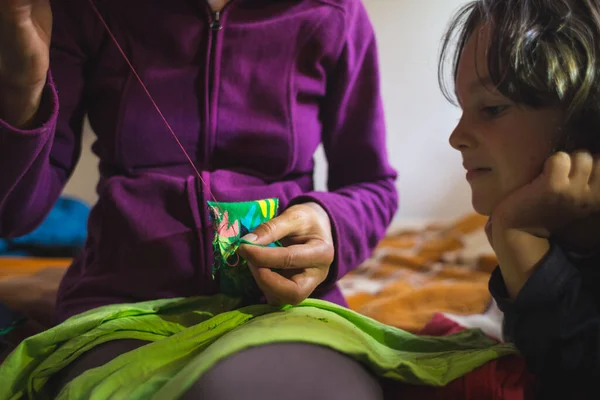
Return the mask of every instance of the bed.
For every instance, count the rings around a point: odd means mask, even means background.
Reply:
[[[495,338],[500,338],[501,315],[491,298],[488,288],[488,281],[491,273],[498,263],[484,231],[486,219],[476,214],[471,214],[449,224],[430,224],[418,229],[405,229],[390,233],[382,242],[369,260],[341,280],[340,284],[351,309],[383,322],[411,332],[420,332],[439,313],[469,327],[478,326]]]

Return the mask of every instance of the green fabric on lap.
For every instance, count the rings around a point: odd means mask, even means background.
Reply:
[[[377,375],[410,383],[441,386],[491,360],[517,352],[512,345],[496,343],[478,330],[470,330],[446,337],[421,337],[380,323],[337,305],[319,300],[307,300],[299,306],[278,308],[266,305],[255,305],[237,309],[240,301],[221,295],[213,297],[165,300],[103,307],[72,318],[57,327],[26,340],[14,351],[0,368],[0,387],[9,389],[0,393],[0,399],[44,398],[43,390],[48,378],[85,351],[103,342],[119,339],[136,339],[153,342],[117,358],[104,366],[84,373],[65,388],[58,399],[174,399],[180,397],[198,377],[222,359],[248,347],[280,342],[308,342],[333,348],[365,364]]]

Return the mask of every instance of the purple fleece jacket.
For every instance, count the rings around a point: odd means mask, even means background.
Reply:
[[[212,13],[203,0],[95,0],[98,8],[219,201],[247,201],[277,196],[283,209],[297,203],[312,201],[321,204],[331,217],[336,253],[329,279],[313,296],[341,304],[345,303],[335,282],[368,257],[385,232],[397,208],[396,172],[389,164],[386,148],[376,43],[372,26],[361,0],[232,0],[219,15]],[[48,213],[77,164],[81,148],[82,121],[87,113],[97,138],[93,150],[100,160],[99,200],[91,212],[86,250],[70,267],[60,287],[57,305],[57,322],[96,306],[161,298],[214,294],[219,286],[211,277],[213,231],[205,202],[211,199],[128,67],[87,0],[51,0],[54,16],[50,71],[36,126],[22,131],[0,120],[0,237],[10,237],[26,233],[38,225]],[[313,190],[314,153],[322,142],[328,159],[328,193]]]

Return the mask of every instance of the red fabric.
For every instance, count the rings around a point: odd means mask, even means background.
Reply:
[[[415,386],[392,382],[384,384],[386,399],[393,400],[397,399],[408,400],[438,399],[449,400],[457,399],[466,400],[496,399],[511,400],[526,400],[535,398],[535,384],[533,376],[527,372],[524,358],[516,356],[509,356],[490,362],[441,388],[435,387]],[[443,336],[462,331],[464,328],[455,322],[446,318],[441,314],[437,314],[432,320],[419,334],[437,336]]]
[[[457,333],[466,329],[454,321],[447,318],[442,314],[435,314],[432,319],[419,333],[420,335],[437,336],[444,336],[452,334]]]

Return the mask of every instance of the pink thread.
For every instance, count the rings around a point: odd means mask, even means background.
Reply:
[[[200,180],[205,187],[216,204],[218,205],[219,203],[208,185],[202,177],[200,172],[177,136],[169,123],[157,104],[141,78],[135,69],[106,22],[97,8],[93,0],[89,0],[90,5],[104,26],[114,43],[145,92],[148,97],[169,131],[182,151],[189,163]],[[218,210],[222,213],[221,209]]]
[[[135,69],[106,22],[97,8],[93,0],[88,0],[93,10],[100,20],[114,43],[126,62],[138,81],[154,107],[163,121],[196,174],[202,183],[206,188],[211,197],[214,201],[221,216],[225,215],[220,206],[218,201],[207,183],[202,177],[200,172],[174,131],[141,78]],[[235,263],[230,263],[229,260],[225,260],[226,264],[231,267],[238,266],[241,260],[239,254],[235,253],[237,257]],[[215,227],[218,235],[221,235],[221,230],[228,228],[225,223],[222,227]],[[215,223],[220,219],[215,217]]]

